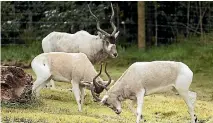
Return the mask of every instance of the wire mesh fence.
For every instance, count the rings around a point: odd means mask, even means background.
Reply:
[[[96,22],[89,12],[87,4],[90,4],[92,10],[98,17],[101,23],[101,28],[111,33],[112,28],[109,22],[111,14],[110,2],[56,2],[24,1],[20,2],[16,1],[11,2],[3,1],[1,4],[1,39],[2,45],[13,44],[29,44],[35,41],[40,41],[52,31],[57,31],[70,33],[74,33],[81,30],[85,30],[92,34],[97,34]],[[151,2],[145,2],[145,7],[146,41],[147,45],[162,44],[166,44],[176,42],[178,36],[188,37],[191,36],[201,36],[205,33],[211,33],[213,30],[213,2],[210,1],[206,2],[193,1],[193,2],[188,1],[184,2],[161,2],[153,1]],[[129,2],[113,2],[113,6],[115,11],[115,23],[120,32],[118,44],[125,45],[137,44],[138,32],[138,19],[137,2]]]

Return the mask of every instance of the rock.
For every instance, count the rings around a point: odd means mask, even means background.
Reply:
[[[1,80],[0,78],[1,86],[1,101],[18,102],[26,102],[30,100],[31,100],[32,94],[32,76],[24,72],[24,71],[22,68],[14,66],[1,66]]]

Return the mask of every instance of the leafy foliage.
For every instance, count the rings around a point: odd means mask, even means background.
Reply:
[[[96,29],[96,22],[89,12],[87,6],[87,2],[42,2],[38,1],[14,2],[6,2],[2,2],[2,6],[6,6],[2,10],[2,44],[15,43],[23,43],[30,44],[30,42],[38,40],[42,40],[46,35],[53,31],[58,31],[65,32],[74,33],[80,30],[86,30],[93,34]],[[109,21],[111,14],[111,10],[109,2],[100,2],[97,4],[95,3],[90,6],[92,10],[98,17],[101,23],[107,23],[109,26]],[[104,25],[104,28],[110,28],[112,27]]]
[[[101,28],[109,32],[113,31],[109,22],[111,14],[110,2],[94,2],[72,1],[49,2],[45,1],[3,1],[2,4],[1,18],[2,32],[2,44],[17,43],[22,43],[29,44],[34,41],[41,40],[48,34],[53,31],[59,31],[63,32],[74,33],[80,30],[85,30],[94,35],[96,31],[96,23],[94,18],[90,14],[88,10],[87,4],[90,4],[91,9],[99,19],[101,23]],[[156,2],[145,2],[146,8],[146,40],[147,45],[152,46],[154,38],[157,34],[159,44],[169,44],[177,42],[176,37],[180,35],[188,36],[201,35],[201,24],[199,21],[201,17],[200,12],[201,10],[202,18],[202,29],[204,33],[208,33],[212,31],[213,20],[212,15],[212,2],[204,2],[193,1],[183,2],[179,1],[173,2]],[[117,42],[121,45],[127,47],[132,44],[137,44],[137,2],[128,1],[113,2],[115,13],[115,22],[118,29],[121,32],[119,37],[122,42]],[[157,19],[155,18],[155,14],[157,14]],[[156,26],[158,29],[156,35]],[[155,23],[157,20],[157,26]],[[189,13],[189,16],[186,14]]]

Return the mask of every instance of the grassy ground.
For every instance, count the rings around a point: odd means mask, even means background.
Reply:
[[[40,103],[35,105],[25,106],[2,106],[2,118],[4,122],[10,122],[14,121],[21,122],[48,122],[59,123],[63,122],[68,123],[100,123],[104,122],[109,123],[131,123],[135,122],[135,117],[130,111],[127,106],[128,101],[125,101],[122,106],[123,106],[123,112],[119,116],[115,114],[112,110],[104,106],[102,106],[97,103],[92,101],[92,98],[88,90],[87,95],[85,103],[83,108],[83,112],[78,112],[76,103],[74,97],[72,93],[65,90],[71,87],[70,83],[57,82],[56,85],[58,90],[43,89],[41,94]],[[146,122],[155,123],[186,123],[190,121],[190,118],[187,112],[187,108],[183,100],[179,96],[174,94],[173,92],[168,92],[170,93],[158,94],[145,97],[144,108],[143,112]],[[200,122],[207,123],[205,122],[212,123],[213,121],[213,81],[213,77],[200,74],[195,74],[194,80],[191,87],[191,90],[196,91],[198,94],[195,110]],[[112,78],[117,78],[121,75],[125,68],[109,68],[110,73],[115,73]],[[32,74],[31,68],[26,71]]]
[[[93,101],[90,92],[87,90],[87,95],[83,109],[83,112],[78,112],[73,93],[67,91],[67,89],[71,87],[71,83],[63,83],[57,82],[56,84],[57,90],[42,89],[41,96],[37,103],[30,105],[2,105],[2,110],[1,114],[3,122],[37,122],[60,123],[106,123],[135,123],[136,118],[128,108],[127,104],[129,101],[122,102],[123,111],[120,115],[116,115],[112,110]],[[197,101],[195,107],[195,111],[198,117],[200,123],[213,123],[213,51],[213,43],[209,42],[208,44],[201,44],[196,41],[192,42],[188,41],[182,43],[150,49],[146,51],[138,50],[133,46],[132,48],[126,49],[119,48],[119,57],[112,60],[109,66],[109,72],[114,80],[117,80],[122,73],[127,69],[129,65],[136,61],[168,60],[182,61],[190,67],[194,73],[194,78],[190,89],[198,93]],[[190,122],[190,117],[187,111],[186,103],[180,97],[172,92],[167,92],[169,93],[157,94],[145,97],[144,107],[143,111],[144,119],[149,123],[186,123]],[[2,60],[7,61],[18,60],[23,61],[30,60],[41,51],[36,44],[37,48],[33,49],[29,47],[28,48],[20,47],[2,47]],[[35,79],[34,74],[31,69],[26,69],[26,72],[31,73]]]
[[[23,66],[30,66],[30,63],[33,58],[37,55],[41,53],[42,53],[42,51],[41,42],[35,42],[29,45],[12,45],[2,46],[1,49],[1,63],[4,64],[8,65]]]

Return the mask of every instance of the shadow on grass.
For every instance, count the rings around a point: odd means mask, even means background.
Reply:
[[[43,105],[43,103],[42,99],[40,99],[33,97],[35,98],[33,98],[29,101],[22,103],[24,102],[13,102],[5,101],[1,101],[1,107],[4,108],[16,108],[23,109],[32,108],[36,108],[42,105]]]
[[[3,117],[2,120],[3,123],[49,123],[44,119],[40,119],[36,121],[34,119],[24,118],[12,118],[5,116],[7,117]]]

